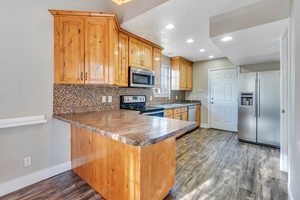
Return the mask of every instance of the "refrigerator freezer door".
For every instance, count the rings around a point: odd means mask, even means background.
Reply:
[[[239,95],[239,105],[238,126],[238,135],[240,140],[243,140],[251,142],[256,142],[256,83],[257,73],[241,73],[239,79],[240,92]],[[252,100],[246,99],[243,103],[243,97],[248,96],[246,95],[251,96],[252,94]]]
[[[280,147],[280,71],[269,71],[267,72],[262,72],[258,73],[258,94],[257,125],[257,141],[258,143],[270,145]]]

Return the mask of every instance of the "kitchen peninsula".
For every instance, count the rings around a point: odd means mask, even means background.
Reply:
[[[77,174],[90,185],[106,199],[133,199],[137,200],[142,199],[163,199],[169,192],[175,182],[176,156],[176,136],[195,128],[196,124],[192,122],[163,118],[139,115],[137,111],[119,110],[109,111],[69,114],[58,114],[53,117],[62,120],[71,124],[71,158],[73,171]]]

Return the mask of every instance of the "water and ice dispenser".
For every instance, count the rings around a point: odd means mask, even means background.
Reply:
[[[252,93],[241,93],[240,99],[241,97],[240,102],[241,106],[253,106],[254,100],[254,94]]]

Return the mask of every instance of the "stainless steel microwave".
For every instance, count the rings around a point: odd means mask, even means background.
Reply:
[[[150,88],[154,87],[155,81],[155,75],[153,71],[149,70],[132,67],[130,67],[130,71],[129,78],[130,76],[129,85],[131,87],[137,87]]]

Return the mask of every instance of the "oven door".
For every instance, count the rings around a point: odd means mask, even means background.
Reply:
[[[155,79],[154,72],[150,70],[141,69],[132,67],[130,69],[130,87],[140,87],[149,88],[154,87],[155,82],[154,84]]]

